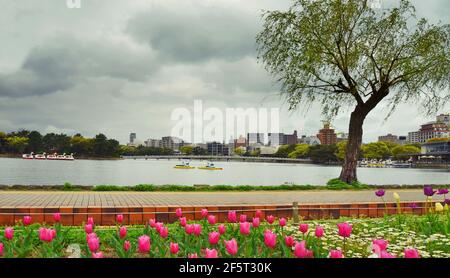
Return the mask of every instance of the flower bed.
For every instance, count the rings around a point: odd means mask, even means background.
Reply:
[[[269,214],[264,220],[261,211],[256,211],[251,219],[244,214],[239,216],[235,211],[228,211],[227,223],[217,223],[216,217],[205,209],[201,211],[202,221],[187,221],[181,209],[175,210],[179,222],[172,224],[166,224],[150,219],[145,226],[123,226],[123,215],[117,215],[116,227],[97,227],[90,216],[82,227],[65,227],[60,224],[61,216],[58,212],[53,215],[55,224],[51,226],[42,226],[38,224],[32,224],[33,218],[26,215],[16,227],[5,227],[0,238],[0,257],[37,258],[73,257],[96,258],[109,257],[113,258],[152,257],[173,258],[177,257],[192,258],[202,257],[211,258],[221,257],[230,258],[269,258],[273,257],[292,258],[360,258],[367,257],[386,258],[403,257],[407,258],[450,257],[450,216],[447,204],[436,203],[435,207],[427,208],[428,214],[421,216],[402,214],[400,210],[398,214],[376,219],[345,219],[302,222],[298,225],[284,218],[277,219]],[[435,193],[427,187],[424,192],[428,199]],[[385,195],[377,190],[377,196]],[[394,193],[398,203],[399,195]]]

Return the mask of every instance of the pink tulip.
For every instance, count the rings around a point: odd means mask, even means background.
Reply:
[[[247,222],[247,215],[243,214],[241,214],[239,220],[240,218],[240,223]]]
[[[120,224],[123,222],[123,218],[124,218],[122,214],[120,214],[116,216],[116,219],[117,223],[121,223]]]
[[[14,228],[8,227],[6,229],[5,227],[4,236],[5,238],[9,240],[12,240],[14,236]]]
[[[25,226],[29,226],[31,224],[32,220],[31,216],[24,216],[23,219],[23,225]]]
[[[324,233],[324,229],[323,227],[319,225],[320,226],[316,226],[315,232],[315,236],[318,238],[319,238],[323,237]]]
[[[254,219],[253,217],[252,225],[255,229],[256,228],[260,226],[260,218],[256,217]]]
[[[128,240],[124,242],[123,247],[124,251],[127,252],[128,252],[131,247],[131,245],[130,240],[129,242]]]
[[[304,234],[307,233],[308,229],[309,229],[309,225],[307,224],[300,224],[299,227],[299,231]]]
[[[378,245],[380,249],[380,251],[386,251],[388,245],[388,241],[387,241],[383,239],[376,239],[378,240],[373,240],[373,245]]]
[[[221,224],[220,226],[219,224],[218,230],[221,235],[222,235],[226,233],[226,229],[225,225]]]
[[[93,226],[94,226],[94,221],[93,217],[88,217],[87,222],[87,224],[89,224]]]
[[[264,233],[264,242],[267,247],[272,249],[275,248],[277,239],[277,235],[271,231],[270,230],[266,230]]]
[[[220,238],[220,233],[216,232],[212,232],[210,233],[209,234],[209,242],[212,246],[213,245],[217,244]]]
[[[93,228],[92,224],[86,224],[85,226],[85,230],[86,234],[91,234],[93,232]]]
[[[420,258],[420,256],[418,250],[414,249],[405,249],[404,252],[404,258]]]
[[[197,253],[190,253],[189,255],[188,253],[188,258],[198,258],[198,257]]]
[[[155,229],[159,234],[161,229],[162,228],[164,227],[164,224],[161,222],[157,222],[156,224],[155,222]]]
[[[228,211],[228,221],[231,223],[235,223],[237,220],[236,212],[234,211]]]
[[[206,218],[208,215],[208,210],[206,209],[202,209],[201,212],[201,216],[202,218]]]
[[[199,224],[195,224],[193,225],[194,233],[196,236],[202,235],[201,234],[202,230],[202,226]]]
[[[125,226],[121,226],[123,227],[120,227],[119,231],[119,235],[121,239],[125,238],[127,234],[127,228]]]
[[[176,211],[176,215],[178,218],[182,217],[182,209],[181,208],[177,208]]]
[[[97,237],[96,233],[89,233],[91,234],[87,234],[86,237],[86,242],[88,242],[90,238],[97,238]]]
[[[338,250],[330,250],[329,257],[330,258],[343,258],[343,254],[342,251]]]
[[[246,235],[250,234],[250,223],[248,222],[244,222],[240,223],[240,232],[242,235]]]
[[[208,218],[208,222],[211,226],[212,225],[216,224],[216,217],[213,215],[209,215]]]
[[[295,241],[293,237],[291,236],[286,236],[285,239],[286,246],[290,247],[294,246]]]
[[[395,256],[389,253],[385,250],[381,250],[380,246],[376,244],[372,244],[372,248],[373,252],[376,256],[376,257],[381,258],[395,258]]]
[[[205,251],[205,258],[218,258],[218,253],[216,249],[212,249],[206,248]]]
[[[140,253],[148,253],[150,250],[151,243],[150,241],[150,237],[146,235],[145,235],[138,237],[138,249]]]
[[[1,258],[4,254],[4,244],[0,242],[0,256]]]
[[[187,234],[193,234],[194,232],[194,225],[192,224],[188,224],[185,226],[185,230]]]
[[[168,236],[168,234],[169,232],[167,227],[162,227],[159,232],[160,236],[163,238],[167,238]]]
[[[60,213],[54,213],[53,216],[54,222],[59,223],[61,221],[61,217]]]
[[[149,219],[149,224],[151,228],[155,228],[156,227],[156,223],[155,219]]]
[[[172,243],[171,241],[170,246],[170,252],[173,254],[177,254],[179,251],[179,245],[176,243]]]
[[[97,237],[92,237],[88,239],[88,244],[89,250],[93,253],[94,253],[99,249],[100,245],[99,238]]]
[[[266,219],[269,224],[273,224],[275,220],[275,217],[272,215],[268,215]]]
[[[255,215],[256,218],[261,218],[262,216],[262,211],[260,210],[256,210]]]
[[[181,217],[180,219],[179,217],[180,225],[180,226],[185,227],[187,223],[187,221],[186,217]]]
[[[39,232],[39,238],[41,241],[52,242],[53,240],[56,236],[56,230],[50,229],[45,228],[41,227],[38,232]]]
[[[295,245],[294,254],[297,258],[313,258],[313,251],[306,248],[306,241],[301,241],[300,243],[296,243]]]
[[[234,239],[232,239],[228,241],[226,240],[224,241],[226,250],[229,254],[233,256],[237,254],[238,250],[238,245],[236,239],[232,238]]]
[[[92,258],[99,259],[100,258],[104,258],[104,256],[102,252],[98,252],[96,253],[92,253]]]
[[[345,238],[348,237],[350,237],[352,230],[352,225],[349,224],[345,222],[343,223],[341,223],[337,224],[339,231],[339,235]]]
[[[279,225],[282,227],[286,226],[286,222],[287,222],[285,218],[281,218],[279,221]]]

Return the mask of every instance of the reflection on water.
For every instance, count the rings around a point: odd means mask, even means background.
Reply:
[[[223,167],[224,171],[186,170],[181,170],[172,168],[180,161],[174,160],[127,160],[107,161],[77,160],[72,162],[60,161],[39,161],[16,159],[0,158],[0,184],[11,185],[15,184],[26,185],[54,185],[68,182],[78,185],[94,185],[103,184],[126,185],[134,185],[143,183],[160,185],[167,184],[191,185],[196,184],[223,185],[277,185],[286,183],[323,185],[330,179],[337,177],[340,172],[340,167],[330,167],[314,165],[236,162],[215,162],[217,167]],[[428,169],[366,168],[358,168],[359,179],[363,182],[370,184],[438,184],[450,183],[450,170]],[[202,166],[207,162],[191,161],[192,166]]]

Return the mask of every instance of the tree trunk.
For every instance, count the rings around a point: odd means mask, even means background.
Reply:
[[[357,106],[351,115],[349,127],[349,134],[344,161],[341,172],[340,176],[340,180],[349,184],[357,181],[357,176],[356,172],[360,149],[362,142],[363,129],[363,125],[365,118],[367,114],[360,106]]]

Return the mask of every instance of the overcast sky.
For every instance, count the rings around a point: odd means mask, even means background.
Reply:
[[[0,130],[11,131],[21,128],[45,132],[64,132],[72,135],[78,131],[88,137],[101,132],[126,144],[129,132],[136,132],[141,140],[169,135],[174,124],[170,118],[173,109],[179,107],[193,108],[193,99],[202,99],[205,107],[281,107],[281,131],[289,133],[296,129],[300,134],[315,135],[321,126],[320,108],[313,107],[306,112],[289,112],[273,80],[256,60],[255,36],[261,28],[261,10],[287,9],[291,2],[287,0],[131,0],[82,0],[81,9],[67,9],[66,0],[0,0]],[[417,106],[403,105],[386,121],[387,108],[382,106],[373,111],[365,123],[364,142],[376,140],[377,136],[388,133],[404,135],[409,131],[417,130],[420,124],[434,119],[417,113]],[[449,23],[450,7],[447,0],[414,0],[418,15],[429,18],[433,22]],[[338,131],[347,131],[349,113],[343,113],[332,122]],[[441,112],[450,111],[449,104]]]

